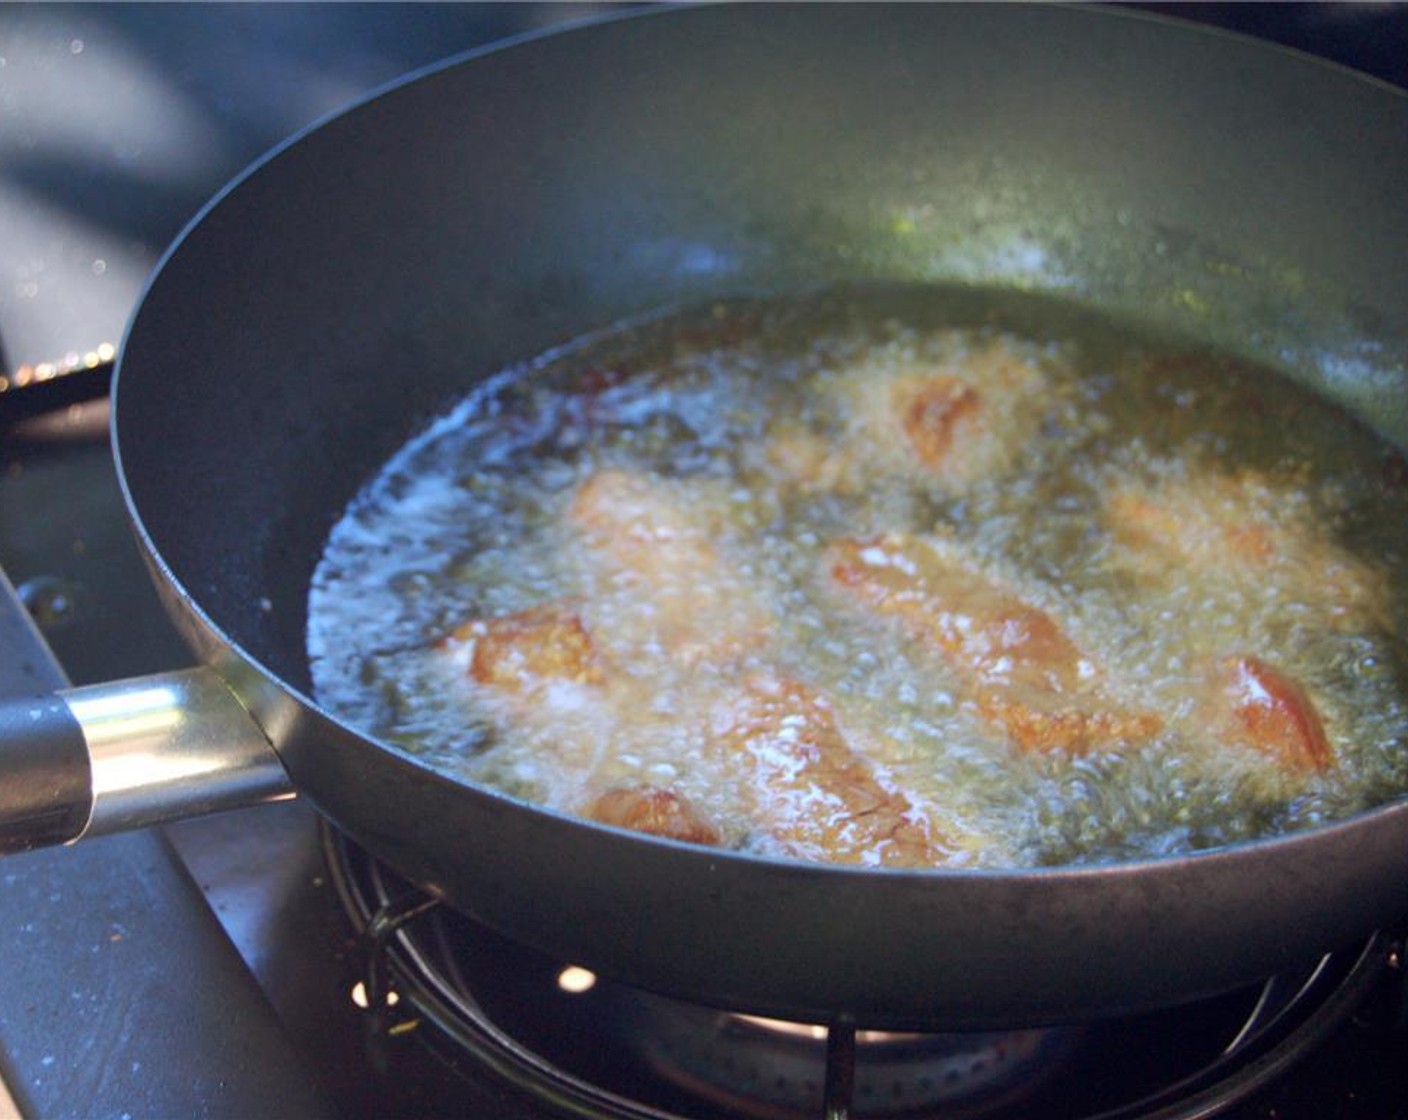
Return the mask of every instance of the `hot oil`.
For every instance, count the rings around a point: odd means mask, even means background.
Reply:
[[[908,287],[827,292],[797,299],[731,302],[601,332],[484,383],[373,478],[332,534],[311,591],[309,646],[319,700],[335,712],[451,773],[572,812],[601,786],[644,784],[678,790],[720,824],[724,843],[772,851],[732,770],[710,743],[742,681],[780,672],[823,695],[879,780],[958,838],[961,863],[1023,866],[1174,854],[1309,826],[1397,797],[1408,785],[1401,614],[1406,519],[1402,459],[1362,425],[1272,372],[1033,296]],[[842,602],[825,572],[828,543],[896,531],[935,537],[1057,620],[1098,667],[1109,696],[1159,714],[1160,730],[1138,743],[1072,755],[1021,751],[984,715],[964,680],[922,637]],[[674,630],[641,612],[619,570],[596,562],[572,513],[585,485],[606,471],[648,477],[705,543],[712,562],[684,602],[662,607],[687,615]],[[471,620],[505,617],[546,604],[570,604],[612,668],[611,694],[564,679],[526,709],[473,682],[453,633]],[[1303,774],[1228,742],[1202,713],[1202,667],[1232,652],[1268,658],[1303,683],[1322,714],[1336,764]],[[932,368],[959,369],[998,405],[991,429],[942,475],[917,468],[876,407],[876,387]],[[1244,566],[1219,538],[1188,553],[1120,526],[1111,511],[1191,492],[1210,517],[1254,522]]]

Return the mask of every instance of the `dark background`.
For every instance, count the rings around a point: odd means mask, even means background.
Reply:
[[[611,5],[575,4],[10,4],[0,5],[0,371],[85,355],[105,343],[116,345],[153,265],[182,227],[220,187],[260,154],[324,116],[407,71],[489,41],[596,14]],[[1129,5],[1267,38],[1408,86],[1408,5],[1399,3],[1211,4]]]

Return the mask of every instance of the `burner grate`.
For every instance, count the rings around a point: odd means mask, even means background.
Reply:
[[[1036,1030],[934,1034],[867,1032],[847,1023],[828,1028],[766,1020],[644,993],[534,952],[495,934],[411,886],[329,827],[323,835],[332,879],[362,939],[364,999],[376,1065],[386,1069],[409,1036],[434,1049],[447,1066],[475,1077],[485,1069],[554,1114],[600,1120],[929,1120],[1009,1120],[1037,1114],[1052,1120],[1196,1120],[1219,1115],[1281,1076],[1361,1008],[1390,965],[1395,944],[1382,935],[1248,990],[1179,1008],[1106,1022]]]

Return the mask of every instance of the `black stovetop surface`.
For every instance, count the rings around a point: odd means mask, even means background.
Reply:
[[[539,1116],[541,1111],[491,1081],[453,1078],[413,1036],[400,1042],[389,1070],[369,1058],[365,1018],[347,995],[360,973],[351,932],[329,886],[313,812],[295,802],[0,861],[0,1076],[25,1116]],[[13,5],[0,8],[0,305],[0,373],[116,342],[156,256],[206,199],[258,153],[369,88],[457,50],[585,12],[577,5],[177,5]],[[188,655],[166,623],[128,536],[99,401],[16,427],[0,418],[0,561],[69,678],[81,683],[180,667]],[[1348,1022],[1287,1078],[1226,1114],[1247,1120],[1408,1117],[1408,1029]],[[1187,15],[1310,50],[1408,86],[1408,7],[1397,5],[1154,5],[1141,7]],[[0,585],[0,695],[56,683],[59,673],[7,589]]]

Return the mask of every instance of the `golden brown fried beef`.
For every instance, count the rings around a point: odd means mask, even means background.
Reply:
[[[729,765],[740,773],[741,791],[754,817],[784,853],[796,858],[878,866],[933,867],[952,863],[965,852],[962,842],[940,834],[903,794],[882,784],[865,758],[853,748],[827,699],[798,681],[771,674],[756,675],[715,714],[715,742],[726,754]]]
[[[1209,704],[1211,724],[1232,742],[1259,752],[1293,773],[1324,772],[1335,764],[1334,755],[1319,712],[1306,688],[1296,679],[1275,666],[1255,656],[1239,655],[1221,659],[1213,672]]]
[[[896,479],[918,481],[956,492],[1011,468],[1041,419],[1046,381],[1042,356],[1032,347],[1009,337],[975,338],[954,333],[939,346],[916,349],[901,342],[877,348],[865,363],[830,382],[825,393],[834,411],[818,426],[789,415],[769,427],[761,459],[774,479],[803,492],[867,493]]]
[[[953,376],[936,376],[903,378],[891,388],[891,404],[899,429],[906,438],[910,451],[918,462],[931,471],[954,470],[950,456],[957,444],[961,444],[965,436],[975,439],[986,418],[983,396],[977,388]]]
[[[611,739],[622,725],[622,706],[632,703],[572,604],[556,602],[489,619],[462,624],[441,645],[445,649],[468,644],[467,676],[503,705],[502,715],[522,729],[533,728],[552,744],[559,795],[570,799],[586,817],[633,830],[703,844],[719,844],[720,832],[695,806],[674,790],[654,785],[614,786],[604,791],[602,741]]]
[[[675,484],[643,473],[604,468],[581,484],[567,513],[599,581],[602,603],[617,602],[612,637],[654,647],[684,664],[728,662],[764,645],[774,632],[773,620],[746,577],[723,558],[716,540],[720,530]]]
[[[720,831],[703,813],[686,798],[673,790],[652,785],[613,788],[596,797],[585,807],[584,815],[599,822],[649,834],[707,846],[718,845],[722,839]]]
[[[577,611],[562,603],[552,603],[493,618],[469,622],[456,629],[449,641],[473,643],[468,674],[480,684],[517,693],[528,693],[556,680],[595,685],[603,681],[603,668],[594,644]]]
[[[1311,605],[1332,627],[1343,628],[1390,624],[1388,573],[1351,554],[1311,518],[1304,496],[1277,484],[1260,472],[1247,469],[1231,474],[1203,471],[1153,487],[1122,486],[1110,492],[1104,514],[1119,548],[1114,561],[1144,579],[1182,581],[1192,577],[1212,587],[1231,585],[1259,597],[1274,595]]]
[[[954,555],[919,537],[891,534],[869,541],[843,539],[832,542],[826,554],[827,571],[835,586],[874,612],[898,618],[909,631],[933,646],[971,691],[983,715],[1003,728],[1012,742],[1023,750],[1079,755],[1093,749],[1145,740],[1158,732],[1163,722],[1154,713],[1129,710],[1103,694],[1097,669],[1050,615]]]

